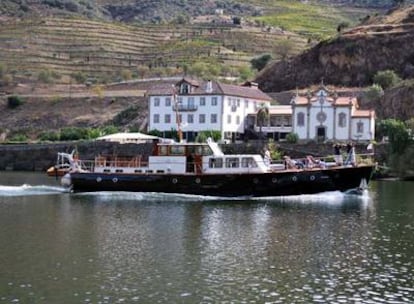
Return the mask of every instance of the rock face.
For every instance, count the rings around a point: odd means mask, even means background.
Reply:
[[[410,119],[414,117],[414,102],[413,98],[414,94],[414,81],[406,81],[399,85],[386,91],[380,103],[376,108],[376,113],[378,117],[383,118],[396,118],[405,121]]]
[[[412,6],[391,12],[386,16],[378,19],[368,20],[365,24],[342,33],[336,38],[328,41],[324,41],[300,55],[290,60],[275,63],[264,70],[256,79],[261,89],[267,92],[276,92],[298,88],[303,88],[323,81],[328,84],[343,86],[366,86],[372,84],[372,78],[377,71],[389,69],[393,70],[403,78],[409,78],[414,77],[414,6]]]

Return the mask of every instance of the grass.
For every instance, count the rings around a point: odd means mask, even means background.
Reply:
[[[273,1],[271,10],[263,16],[257,17],[253,19],[267,25],[279,27],[285,30],[294,32],[317,39],[325,39],[335,34],[338,24],[345,22],[353,25],[357,24],[359,17],[365,15],[364,9],[357,11],[344,7],[339,8],[337,7],[322,5],[311,3],[303,3],[299,1]]]

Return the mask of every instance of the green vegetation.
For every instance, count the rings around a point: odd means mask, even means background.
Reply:
[[[373,103],[379,102],[383,95],[384,95],[384,91],[381,86],[377,84],[373,84],[372,86],[368,88],[368,89],[364,94],[364,98]]]
[[[399,83],[401,79],[394,71],[390,70],[383,70],[385,71],[380,71],[376,73],[373,80],[374,84],[378,84],[380,86],[385,90],[394,86]]]
[[[294,133],[291,133],[287,134],[286,138],[287,142],[292,143],[297,143],[299,139],[299,138],[298,134]]]
[[[264,54],[260,56],[253,58],[250,62],[253,68],[257,70],[258,71],[260,71],[271,61],[272,57],[270,54]]]
[[[413,120],[411,120],[404,122],[394,119],[388,119],[378,122],[376,128],[377,137],[379,138],[388,137],[390,151],[387,155],[387,161],[392,171],[396,173],[400,177],[404,178],[408,175],[412,176],[414,173],[414,146],[412,134]]]
[[[206,131],[202,131],[198,132],[195,142],[201,143],[205,143],[206,142],[208,138],[212,138],[215,142],[219,141],[221,139],[221,135],[220,131],[210,130],[204,130]]]
[[[38,135],[38,140],[43,141],[62,141],[69,140],[67,141],[76,140],[86,140],[95,139],[101,136],[116,133],[120,130],[117,127],[112,125],[108,125],[103,127],[95,128],[70,127],[63,128],[59,131],[47,131],[43,132]]]
[[[13,96],[9,96],[7,99],[7,104],[10,109],[14,109],[23,104],[24,102],[22,98],[18,96],[14,95]]]
[[[329,6],[317,4],[312,2],[306,3],[299,1],[273,1],[275,8],[273,9],[273,13],[263,16],[255,17],[255,19],[263,24],[282,28],[282,29],[303,34],[310,37],[318,39],[325,39],[335,34],[337,30],[337,25],[343,23],[352,24],[356,24],[359,17],[355,14],[348,16],[334,6]]]

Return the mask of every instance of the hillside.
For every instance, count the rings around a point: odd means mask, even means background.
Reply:
[[[335,38],[322,42],[300,55],[289,60],[274,63],[266,68],[256,79],[264,91],[280,91],[292,89],[297,87],[302,88],[323,81],[328,84],[343,86],[353,86],[360,87],[372,84],[372,77],[378,71],[389,69],[395,71],[403,78],[414,78],[414,5],[395,11],[384,17],[376,17],[357,27],[344,31]]]
[[[55,82],[69,83],[69,75],[76,82],[80,72],[86,77],[98,78],[98,82],[108,82],[119,81],[127,70],[131,76],[139,78],[160,73],[173,75],[177,73],[182,74],[184,68],[198,62],[220,64],[227,67],[227,71],[234,74],[240,66],[250,66],[249,61],[258,53],[271,52],[279,41],[289,39],[293,44],[292,54],[298,53],[306,47],[306,40],[298,34],[278,31],[264,31],[259,27],[239,27],[226,24],[220,25],[211,24],[130,26],[122,24],[71,18],[47,18],[40,20],[26,20],[3,23],[0,29],[0,63],[7,67],[14,78],[37,80],[42,71],[53,71]]]

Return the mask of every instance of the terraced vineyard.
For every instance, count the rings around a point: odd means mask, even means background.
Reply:
[[[244,64],[248,65],[253,57],[267,52],[271,54],[279,40],[288,39],[295,45],[292,54],[300,52],[306,47],[306,39],[292,33],[277,31],[265,31],[258,27],[238,27],[227,24],[217,25],[211,24],[175,25],[156,25],[132,26],[121,24],[69,18],[48,18],[41,20],[29,20],[0,24],[0,62],[16,77],[21,76],[35,78],[41,71],[50,70],[61,76],[67,76],[79,72],[91,77],[116,77],[125,69],[139,77],[140,66],[150,70],[170,67],[170,72],[198,61],[214,62],[234,68]]]

